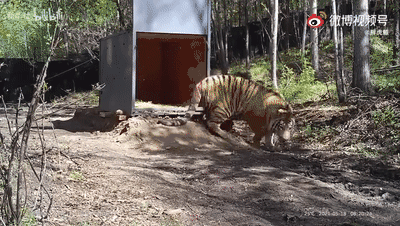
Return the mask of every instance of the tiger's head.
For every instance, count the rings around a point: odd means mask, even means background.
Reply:
[[[287,108],[282,108],[278,109],[278,118],[280,119],[278,123],[278,127],[280,128],[274,128],[276,131],[277,135],[285,140],[289,140],[291,136],[290,135],[290,128],[292,124],[293,122],[294,124],[293,115],[293,110],[289,103],[286,107]]]

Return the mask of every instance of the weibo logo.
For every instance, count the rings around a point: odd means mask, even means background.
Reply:
[[[308,19],[307,21],[307,25],[312,28],[317,28],[321,27],[324,23],[324,21],[321,17],[316,15],[317,14],[312,14]]]

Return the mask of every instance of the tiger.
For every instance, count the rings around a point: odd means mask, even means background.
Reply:
[[[210,132],[223,138],[229,141],[234,141],[234,138],[227,131],[231,130],[233,124],[232,120],[241,118],[246,121],[254,133],[253,142],[252,146],[260,147],[261,138],[266,137],[266,145],[273,147],[273,128],[277,127],[278,123],[282,125],[280,130],[276,131],[276,135],[284,140],[290,140],[290,131],[289,126],[292,120],[293,112],[291,105],[286,101],[281,94],[276,91],[267,88],[253,81],[240,77],[236,77],[228,75],[216,75],[207,77],[197,84],[189,106],[188,111],[193,113],[198,107],[203,107],[204,111],[206,124]],[[185,124],[187,120],[180,119],[174,122],[164,120],[160,120],[158,123],[169,126],[174,125],[181,125]],[[191,118],[193,114],[187,113],[186,118]]]

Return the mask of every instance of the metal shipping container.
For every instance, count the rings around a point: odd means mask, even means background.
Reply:
[[[106,84],[100,95],[100,109],[107,111],[123,110],[126,114],[131,114],[134,109],[136,99],[165,104],[184,104],[189,102],[196,83],[208,75],[210,68],[210,26],[211,0],[133,0],[133,31],[115,34],[100,40],[100,82]]]

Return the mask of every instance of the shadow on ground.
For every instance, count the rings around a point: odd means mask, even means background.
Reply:
[[[72,132],[95,132],[93,131],[107,132],[112,131],[118,122],[116,115],[112,115],[104,118],[100,116],[98,108],[86,108],[82,109],[76,109],[74,115],[71,119],[67,120],[58,120],[52,121],[55,129],[63,129]]]

